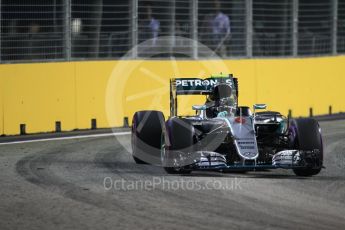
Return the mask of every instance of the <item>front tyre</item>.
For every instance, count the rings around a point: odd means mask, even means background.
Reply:
[[[161,144],[161,154],[162,164],[165,171],[169,174],[189,174],[192,170],[188,168],[189,166],[186,159],[189,153],[193,151],[194,137],[194,128],[191,124],[187,122],[182,119],[176,118],[172,118],[166,122],[166,133],[162,133]]]
[[[306,167],[293,169],[294,173],[298,176],[310,176],[317,175],[321,171],[323,164],[323,145],[320,127],[317,121],[313,119],[307,118],[303,118],[301,119],[297,119],[292,121],[290,127],[293,137],[294,135],[293,142],[294,148],[303,151],[307,151],[314,150],[314,158],[308,158],[304,159]]]
[[[131,141],[132,147],[132,154],[134,161],[138,164],[149,164],[160,165],[160,153],[161,137],[165,121],[163,113],[159,111],[140,111],[135,113],[133,117],[132,132],[132,137]]]

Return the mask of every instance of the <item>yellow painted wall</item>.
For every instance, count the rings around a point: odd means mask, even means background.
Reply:
[[[0,135],[3,135],[4,134],[4,130],[3,111],[4,113],[3,109],[4,105],[3,103],[4,103],[3,99],[4,89],[4,85],[3,80],[4,82],[4,77],[1,77],[5,74],[3,74],[3,70],[4,69],[0,68]]]
[[[77,87],[76,88],[76,100],[77,104],[76,115],[76,126],[81,129],[86,129],[91,127],[91,119],[97,119],[97,123],[98,127],[108,127],[110,126],[107,121],[105,109],[105,96],[108,80],[111,74],[112,70],[116,64],[116,62],[80,62],[78,63],[74,63],[76,70],[75,74]],[[120,121],[119,123],[110,125],[113,126],[119,126],[123,124]]]
[[[48,64],[35,64],[3,65],[0,66],[4,99],[4,134],[19,134],[19,124],[26,124],[26,131],[30,133],[55,131],[55,121],[62,121],[62,129],[69,130],[76,128],[76,118],[75,113],[76,109],[75,96],[75,90],[74,63],[50,63]]]
[[[345,56],[334,57],[295,59],[279,59],[207,61],[113,61],[56,63],[34,64],[22,64],[0,65],[0,134],[10,135],[19,133],[19,124],[26,124],[28,133],[46,132],[55,131],[55,121],[62,121],[62,130],[86,129],[91,127],[91,119],[96,117],[98,127],[105,127],[122,126],[124,116],[131,118],[136,110],[151,109],[163,110],[164,114],[169,115],[169,77],[206,77],[211,74],[222,72],[226,73],[230,72],[240,79],[240,105],[251,105],[255,103],[268,103],[269,109],[280,111],[285,115],[291,108],[294,116],[306,116],[309,112],[309,107],[313,107],[315,115],[328,113],[328,106],[332,104],[334,112],[345,111],[345,92],[343,88],[345,84]],[[204,102],[204,97],[183,97],[179,102],[180,113],[186,114],[191,112],[190,107],[193,103],[200,103]]]
[[[272,109],[279,110],[285,112],[291,108],[294,116],[308,115],[310,106],[314,109],[314,114],[328,114],[328,106],[332,105],[334,111],[345,111],[345,94],[342,88],[345,84],[345,69],[344,71],[345,60],[343,56],[338,58],[319,58],[297,59],[289,61],[289,66],[280,60],[271,60],[270,63],[273,68],[271,68],[262,60],[257,61],[258,88],[258,101],[268,103]],[[278,78],[277,84],[269,83],[274,80],[274,75]],[[283,94],[277,94],[280,87]]]

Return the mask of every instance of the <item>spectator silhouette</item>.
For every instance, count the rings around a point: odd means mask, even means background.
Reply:
[[[214,1],[215,5],[215,15],[212,19],[211,23],[212,29],[212,40],[214,51],[222,56],[226,56],[226,47],[225,43],[230,37],[231,30],[230,25],[230,20],[228,16],[224,14],[221,10],[221,3],[217,0]]]
[[[147,6],[146,4],[146,16],[144,20],[140,24],[140,33],[141,37],[140,42],[142,42],[146,40],[152,39],[152,46],[156,46],[157,45],[157,41],[159,34],[160,27],[160,23],[153,15],[152,7],[149,3]]]
[[[221,8],[221,4],[218,0],[214,0],[214,5],[213,12],[211,12],[204,17],[201,28],[201,41],[215,51],[218,55],[225,56],[226,54],[226,42],[230,39],[231,33],[230,21],[229,17],[222,12]]]

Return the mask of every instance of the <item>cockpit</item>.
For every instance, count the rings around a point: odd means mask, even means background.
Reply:
[[[211,93],[207,98],[205,103],[206,107],[206,114],[207,118],[213,118],[218,116],[221,112],[228,115],[235,114],[236,112],[237,105],[236,94],[232,91],[235,91],[227,84],[218,84],[213,88]]]

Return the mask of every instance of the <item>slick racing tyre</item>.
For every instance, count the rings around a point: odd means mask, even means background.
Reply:
[[[133,154],[132,154],[134,161],[138,164],[153,164],[158,165],[161,163],[160,158],[160,150],[162,130],[165,122],[163,113],[159,111],[140,111],[135,113],[133,117],[132,132],[132,137],[131,141]]]
[[[162,163],[164,168],[167,173],[172,174],[187,174],[191,172],[191,169],[188,169],[188,161],[190,160],[188,154],[193,152],[194,138],[194,127],[189,123],[186,120],[175,117],[167,121],[166,126],[166,133],[162,135],[161,153]]]
[[[316,120],[308,118],[298,119],[292,121],[290,127],[295,135],[293,144],[296,149],[301,150],[312,150],[317,151],[315,154],[315,159],[311,160],[305,159],[307,165],[306,167],[293,169],[294,173],[298,176],[312,176],[317,174],[321,171],[323,162],[323,145],[321,133],[318,122]]]

